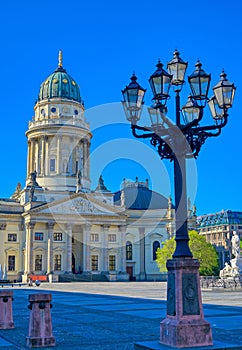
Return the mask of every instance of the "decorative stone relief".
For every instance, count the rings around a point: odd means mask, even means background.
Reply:
[[[183,273],[182,277],[183,305],[183,315],[199,315],[200,313],[198,297],[198,291],[196,274],[192,273]]]
[[[100,214],[103,212],[99,210],[94,206],[94,204],[82,198],[76,198],[62,204],[56,206],[50,207],[51,212],[56,213],[66,213],[64,214],[71,213],[77,213]]]

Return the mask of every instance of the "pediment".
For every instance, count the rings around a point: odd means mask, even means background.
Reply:
[[[118,211],[117,206],[113,206],[99,201],[91,196],[91,194],[85,195],[87,194],[80,194],[76,195],[73,195],[67,198],[46,204],[38,208],[37,207],[31,211],[46,214],[52,213],[50,214],[71,215],[98,215],[119,216],[124,214]]]

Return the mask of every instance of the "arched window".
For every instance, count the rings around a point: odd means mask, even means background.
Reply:
[[[129,241],[127,241],[126,244],[126,260],[132,260],[132,243]]]
[[[160,242],[158,241],[154,241],[153,244],[153,260],[156,260],[156,253],[158,248],[160,248]]]

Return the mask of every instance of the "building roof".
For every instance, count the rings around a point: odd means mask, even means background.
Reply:
[[[114,193],[114,204],[123,206],[127,209],[135,210],[160,209],[167,209],[169,205],[167,198],[160,194],[149,189],[148,186],[148,182],[142,183],[137,181],[135,182],[126,182],[121,190]]]
[[[46,99],[59,98],[63,98],[76,101],[81,103],[80,89],[78,85],[74,79],[69,75],[62,65],[62,53],[60,50],[59,55],[59,61],[58,66],[54,72],[48,76],[45,80],[41,85],[38,97],[38,102]]]
[[[226,224],[231,225],[242,225],[242,212],[233,211],[229,210],[223,210],[220,212],[212,214],[208,214],[200,216],[197,217],[197,223],[199,228],[222,225]]]

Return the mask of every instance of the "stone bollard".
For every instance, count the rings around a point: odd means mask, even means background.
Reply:
[[[50,303],[52,299],[52,294],[33,294],[29,296],[29,301],[30,303],[28,307],[31,311],[30,314],[28,335],[26,338],[26,345],[29,347],[48,347],[56,345],[55,338],[52,333],[52,322],[50,310],[52,306]]]
[[[4,290],[2,291],[0,291],[0,329],[10,329],[14,328],[14,325],[12,311],[12,307],[13,293],[12,291]]]

